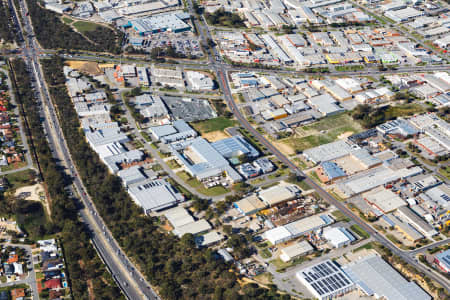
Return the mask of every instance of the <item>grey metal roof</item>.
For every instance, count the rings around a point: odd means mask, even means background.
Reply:
[[[126,135],[115,128],[106,128],[92,132],[88,132],[86,133],[86,137],[91,145],[94,147],[103,145],[115,142],[125,142],[129,140],[127,136]]]
[[[225,157],[230,158],[234,156],[245,155],[252,157],[257,157],[259,154],[257,150],[240,136],[234,136],[229,138],[224,139],[211,143],[212,147],[218,151],[219,153]]]
[[[133,150],[121,153],[116,155],[112,155],[104,158],[105,163],[107,164],[111,171],[115,173],[115,172],[119,171],[119,169],[118,164],[139,161],[143,158],[143,154],[144,153],[139,150],[135,149]]]
[[[201,180],[201,179],[219,175],[223,172],[225,172],[235,181],[241,179],[241,176],[231,167],[226,159],[204,139],[198,136],[197,138],[171,144],[169,146],[173,153],[185,166],[189,172]],[[194,152],[198,159],[201,159],[201,162],[193,163],[184,155],[183,150],[187,148],[193,152]]]
[[[146,180],[146,181],[133,185],[129,186],[129,193],[135,202],[143,208],[145,212],[164,209],[169,207],[184,199],[183,195],[182,195],[171,186],[167,181],[163,180]]]
[[[140,182],[146,179],[146,178],[140,169],[142,167],[138,166],[133,166],[129,168],[122,170],[118,172],[118,176],[123,180],[124,185],[128,186],[128,185]]]
[[[413,282],[409,282],[379,256],[373,255],[374,256],[369,256],[348,265],[343,268],[345,272],[352,278],[356,279],[357,284],[363,283],[363,285],[369,289],[364,289],[365,292],[371,291],[379,297],[377,298],[384,297],[388,300],[427,300],[432,298],[416,284]]]

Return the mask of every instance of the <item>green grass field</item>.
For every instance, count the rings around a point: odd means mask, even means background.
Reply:
[[[331,213],[334,218],[335,218],[337,222],[341,221],[348,222],[350,221],[350,219],[344,215],[341,211],[337,210]]]
[[[6,175],[5,176],[12,190],[25,186],[32,184],[35,177],[35,172],[32,170],[24,170],[26,171],[22,171]]]
[[[390,106],[386,111],[387,119],[393,119],[397,117],[404,116],[412,115],[417,113],[421,113],[425,112],[426,108],[423,106],[419,104],[415,103],[408,103],[410,104],[406,104],[394,106]]]
[[[1,169],[2,172],[4,172],[19,169],[24,167],[28,164],[24,161],[17,163],[13,163],[6,166],[2,166]]]
[[[284,262],[279,258],[272,260],[269,262],[272,264],[277,268],[277,272],[283,273],[284,272],[290,267],[292,267],[294,266],[310,260],[309,258],[305,256],[300,256],[302,257],[298,257],[288,262]]]
[[[373,249],[373,245],[372,243],[368,243],[366,244],[361,246],[357,248],[352,251],[354,253],[364,249],[368,250]]]
[[[84,32],[91,31],[95,30],[99,25],[95,23],[82,21],[78,21],[72,24],[77,30],[78,31],[82,33]]]
[[[290,137],[282,140],[282,142],[292,147],[296,151],[301,151],[337,140],[338,136],[346,132],[351,132],[356,133],[362,131],[361,125],[353,120],[347,113],[337,115],[328,117],[312,124],[301,127],[296,130],[303,136],[301,137]]]
[[[67,17],[62,17],[62,21],[67,24],[69,25],[73,23],[74,21],[74,20]]]
[[[265,248],[261,250],[260,253],[261,257],[266,258],[266,259],[272,257],[272,254],[269,249]]]
[[[350,225],[350,229],[354,232],[360,236],[360,237],[365,239],[370,237],[369,233],[368,233],[362,228],[359,225],[355,224],[351,226]]]
[[[177,163],[177,161],[175,159],[173,159],[166,162],[166,164],[170,167],[168,168],[175,169],[182,167]]]
[[[195,130],[201,133],[206,133],[216,131],[222,131],[226,128],[236,126],[237,122],[234,120],[229,119],[224,117],[218,117],[211,119],[202,121],[194,122],[190,124]]]
[[[195,178],[191,177],[187,172],[182,171],[177,173],[178,176],[189,185],[194,188],[199,192],[206,196],[210,196],[210,197],[222,195],[227,193],[231,191],[222,186],[215,186],[210,188],[206,188],[202,183]]]
[[[443,176],[450,180],[450,166],[442,166],[444,167],[440,167],[438,172]]]
[[[358,71],[364,69],[364,66],[360,65],[350,65],[346,66],[336,66],[335,69],[337,71]]]

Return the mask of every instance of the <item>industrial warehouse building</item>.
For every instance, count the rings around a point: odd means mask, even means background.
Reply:
[[[110,144],[115,142],[120,143],[124,143],[130,140],[129,139],[126,134],[121,132],[119,128],[104,128],[106,129],[97,130],[93,132],[86,132],[86,138],[91,147],[97,152],[97,148],[103,145]]]
[[[190,127],[184,120],[177,120],[172,123],[172,125],[165,125],[150,127],[149,130],[153,138],[166,144],[171,143],[193,137],[197,137],[197,132]]]
[[[187,233],[190,233],[194,235],[198,235],[202,233],[208,232],[212,227],[205,219],[195,220],[194,219],[185,208],[179,206],[169,209],[164,212],[164,215],[166,218],[174,228],[172,232],[176,235],[180,237]],[[213,243],[214,237],[214,233],[210,236],[206,236],[207,240],[204,240],[205,243]],[[199,244],[203,246],[203,242]]]
[[[137,183],[129,186],[128,189],[130,195],[136,204],[143,208],[144,213],[148,214],[153,211],[160,211],[175,205],[180,202],[184,201],[184,196],[179,192],[172,187],[167,181],[161,179],[155,180],[148,179],[148,180]]]
[[[229,159],[229,158],[236,157],[244,155],[249,158],[255,158],[259,156],[259,152],[241,136],[232,136],[234,137],[227,138],[211,143],[211,146],[219,152],[223,156]]]
[[[346,179],[342,182],[338,183],[338,187],[341,192],[343,192],[346,197],[348,197],[362,193],[370,190],[382,185],[389,183],[395,182],[401,179],[405,179],[409,177],[417,175],[422,173],[423,169],[418,166],[410,168],[403,168],[395,170],[382,166],[366,171],[363,175],[352,178]]]
[[[201,181],[207,181],[213,178],[213,179],[217,181],[224,177],[233,183],[242,180],[242,178],[237,171],[232,168],[227,160],[209,143],[205,139],[198,137],[194,139],[177,142],[169,145],[171,152],[184,167],[189,174]]]
[[[434,262],[438,265],[441,270],[447,273],[450,273],[450,249],[447,250],[442,252],[435,255],[435,257]]]
[[[375,297],[376,299],[382,298],[390,300],[426,300],[433,299],[414,282],[409,282],[404,278],[394,269],[378,255],[370,255],[343,267],[344,272],[354,281],[361,291],[363,291],[366,295]]]
[[[349,292],[355,289],[355,285],[351,279],[342,270],[336,263],[329,259],[309,267],[301,270],[296,273],[296,277],[302,284],[306,286],[316,299],[323,300],[330,299]]]
[[[307,241],[301,241],[290,246],[286,247],[281,250],[280,259],[285,262],[291,261],[292,260],[298,257],[306,255],[312,253],[314,249]]]
[[[328,242],[331,246],[335,248],[339,248],[341,247],[349,244],[356,240],[354,236],[346,229],[342,227],[333,227],[335,228],[330,228],[326,230],[324,230],[323,235],[323,236]]]
[[[166,14],[161,14],[142,18],[134,19],[129,21],[128,25],[138,32],[139,34],[143,36],[160,32],[168,31],[176,33],[186,31],[191,29],[191,26],[184,21],[190,19],[190,15],[185,13],[168,13]]]
[[[419,216],[408,207],[406,206],[402,206],[397,210],[396,214],[403,220],[412,226],[420,232],[425,236],[429,238],[438,234],[438,230],[437,232],[430,224],[426,222]]]
[[[277,227],[269,230],[264,233],[263,237],[269,241],[274,245],[293,239],[311,231],[319,229],[330,224],[335,221],[326,214],[322,214],[320,215],[315,215],[304,218],[297,221],[286,224],[287,225]]]
[[[338,166],[335,162],[324,162],[316,169],[316,173],[320,180],[325,183],[329,183],[335,181],[335,180],[343,178],[347,175],[343,169]]]
[[[133,184],[144,181],[146,177],[141,170],[141,166],[132,166],[132,167],[122,170],[120,170],[117,174],[121,179],[124,186],[126,187],[132,184]]]
[[[233,203],[233,206],[242,214],[246,216],[254,214],[263,209],[267,206],[254,194]]]
[[[208,231],[212,228],[208,221],[204,219],[199,219],[201,220],[196,221],[177,227],[173,230],[173,233],[179,237],[181,237],[185,234],[191,233],[190,234],[196,235],[207,232]]]
[[[301,191],[296,185],[280,184],[261,191],[258,194],[259,198],[268,206],[271,207],[284,202],[295,199],[299,195]]]
[[[214,87],[214,83],[212,79],[208,76],[202,73],[198,72],[191,71],[187,71],[185,72],[187,81],[190,85],[192,90],[212,90]]]
[[[124,163],[125,164],[141,161],[144,157],[144,153],[139,150],[135,149],[133,150],[121,153],[115,155],[111,155],[103,158],[103,161],[107,166],[111,173],[115,173],[119,171],[120,169],[120,165]]]
[[[367,192],[362,195],[366,202],[368,202],[373,208],[378,210],[382,213],[388,213],[397,209],[402,206],[406,205],[405,201],[395,193],[388,189],[386,189],[382,186],[379,187]]]

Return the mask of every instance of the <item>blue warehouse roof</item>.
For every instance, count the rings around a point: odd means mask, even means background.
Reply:
[[[230,158],[235,156],[246,155],[250,157],[255,157],[259,156],[259,152],[243,138],[239,136],[234,136],[229,138],[228,138],[217,141],[211,144],[219,153],[225,157]]]
[[[346,176],[346,174],[336,163],[332,162],[323,162],[321,165],[325,173],[330,180],[336,178],[343,177],[341,176]]]
[[[435,258],[439,260],[439,261],[447,266],[447,268],[450,268],[450,249],[447,250],[441,253],[435,255]]]

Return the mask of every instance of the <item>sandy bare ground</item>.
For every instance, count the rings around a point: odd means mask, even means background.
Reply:
[[[27,192],[31,193],[31,195],[25,198],[24,199],[24,200],[33,201],[37,201],[42,202],[42,203],[45,208],[48,215],[49,217],[50,215],[50,210],[45,191],[44,187],[40,184],[34,184],[36,185],[32,185],[19,188],[16,190],[15,194],[16,198],[20,193]],[[44,196],[44,200],[41,200],[40,196]]]
[[[0,236],[7,235],[8,230],[9,231],[13,231],[19,233],[20,231],[20,229],[18,227],[16,222],[11,220],[7,220],[5,221],[0,221]]]
[[[270,142],[281,152],[285,155],[288,156],[296,154],[296,153],[293,148],[288,145],[281,142],[273,141]]]
[[[345,132],[339,135],[338,138],[339,139],[345,139],[352,135],[354,132],[352,131],[348,131],[346,132]]]
[[[319,133],[319,131],[313,129],[307,130],[302,129],[304,128],[298,127],[297,127],[294,132],[296,138],[300,138],[312,135],[318,135]]]
[[[84,61],[67,61],[68,65],[72,68],[81,72],[87,73],[95,76],[102,75],[103,73],[96,62]]]
[[[209,141],[209,142],[213,142],[226,138],[230,137],[226,132],[222,131],[211,131],[213,132],[204,133],[203,132],[202,137]]]

